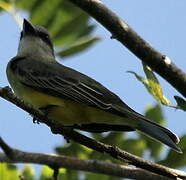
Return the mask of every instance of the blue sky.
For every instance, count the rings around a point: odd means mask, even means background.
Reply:
[[[182,70],[186,70],[186,44],[186,17],[185,13],[186,5],[186,1],[162,0],[151,1],[145,0],[122,1],[124,0],[117,1],[103,0],[103,2],[115,12],[133,28],[138,33],[146,40],[158,50],[171,58],[174,63],[179,66]],[[65,65],[73,68],[92,77],[120,96],[123,101],[140,113],[143,113],[147,104],[155,104],[155,100],[149,95],[141,84],[130,74],[125,72],[131,70],[143,75],[140,61],[130,52],[118,42],[110,39],[111,34],[99,24],[94,34],[100,36],[104,40],[86,52],[61,62]],[[42,124],[38,125],[32,123],[32,118],[27,113],[6,101],[0,98],[0,111],[1,115],[0,126],[0,135],[11,145],[16,148],[27,151],[46,153],[51,153],[56,145],[60,145],[64,140],[61,136],[52,134],[49,128]],[[0,16],[0,63],[0,86],[7,86],[8,82],[6,76],[6,66],[9,60],[16,55],[20,30],[11,16],[6,13],[1,13]],[[163,107],[164,113],[167,120],[167,127],[180,136],[186,132],[186,121],[184,112],[165,107]],[[175,103],[172,96],[180,94],[158,75],[165,95],[170,99],[173,104]],[[97,23],[94,19],[93,23]]]

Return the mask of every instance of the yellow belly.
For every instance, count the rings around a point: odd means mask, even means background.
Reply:
[[[12,81],[11,84],[14,90],[15,94],[26,102],[32,105],[37,108],[45,107],[49,105],[55,105],[55,108],[54,106],[50,109],[48,113],[48,117],[55,121],[57,124],[66,125],[82,124],[95,123],[119,124],[126,125],[131,125],[135,122],[131,122],[131,120],[116,115],[109,112],[104,111],[97,108],[92,107],[88,106],[68,100],[65,100],[61,98],[52,96],[39,92],[21,84],[16,81]]]

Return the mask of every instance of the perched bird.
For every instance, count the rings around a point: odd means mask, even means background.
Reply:
[[[48,117],[54,120],[56,124],[74,128],[90,132],[121,131],[133,131],[137,130],[167,145],[176,151],[181,152],[180,148],[176,145],[179,141],[179,138],[169,130],[149,120],[142,115],[136,112],[124,103],[121,99],[98,82],[91,78],[79,72],[58,63],[55,59],[53,46],[48,33],[43,27],[37,26],[32,26],[25,18],[23,24],[23,29],[21,33],[17,56],[11,59],[7,66],[7,75],[9,82],[15,93],[19,98],[32,105],[43,110],[47,113]]]

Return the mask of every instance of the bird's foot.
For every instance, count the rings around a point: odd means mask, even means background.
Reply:
[[[74,124],[73,126],[64,126],[63,128],[69,131],[72,131],[77,128],[75,127],[78,125]],[[65,141],[66,139],[66,143],[70,143],[70,138],[65,136],[64,137]]]
[[[47,117],[50,110],[52,108],[57,105],[48,105],[46,106],[40,107],[39,110],[43,112],[45,115]],[[32,115],[30,116],[33,116],[33,123],[35,123],[39,124],[40,122],[40,120]]]

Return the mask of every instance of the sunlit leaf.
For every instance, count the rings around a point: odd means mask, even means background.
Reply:
[[[0,163],[0,180],[20,180],[19,178],[19,174],[17,170],[16,166],[7,164],[5,163]]]
[[[52,180],[53,178],[53,170],[47,166],[43,166],[41,170],[41,174],[40,175],[39,180]],[[66,178],[66,176],[67,170],[64,168],[60,168],[58,174],[58,180],[68,180],[68,178]]]
[[[143,63],[142,62],[143,68],[143,69],[148,80],[151,80],[158,84],[159,84],[159,82],[155,75],[151,69],[150,67]]]
[[[66,175],[66,171],[68,171],[64,168],[61,168],[59,169],[58,180],[68,180],[68,177]]]
[[[146,66],[144,64],[143,68],[144,66],[144,71],[146,75],[147,79],[145,78],[144,78],[136,73],[132,71],[128,71],[129,73],[134,74],[137,79],[138,80],[143,83],[145,87],[152,96],[159,102],[165,105],[170,105],[170,103],[168,99],[164,96],[160,85],[155,75],[152,70],[151,70]]]
[[[155,99],[165,105],[170,105],[170,103],[168,99],[164,96],[160,85],[159,82],[154,73],[150,68],[151,67],[149,67],[143,63],[143,68],[147,78],[148,82],[148,91],[152,94]]]
[[[47,166],[43,166],[41,170],[41,172],[39,180],[51,180],[53,175],[53,170]]]
[[[22,173],[22,175],[25,179],[34,180],[34,172],[33,168],[29,165],[25,165],[23,169],[21,175]]]
[[[20,15],[15,11],[14,7],[14,3],[13,2],[9,2],[1,1],[0,4],[0,10],[2,8],[3,9],[9,13],[14,19],[19,27],[20,29],[22,25],[22,19]]]
[[[1,1],[0,2],[0,10],[2,8],[4,10],[9,12],[10,11],[12,7],[12,3],[11,2]]]

